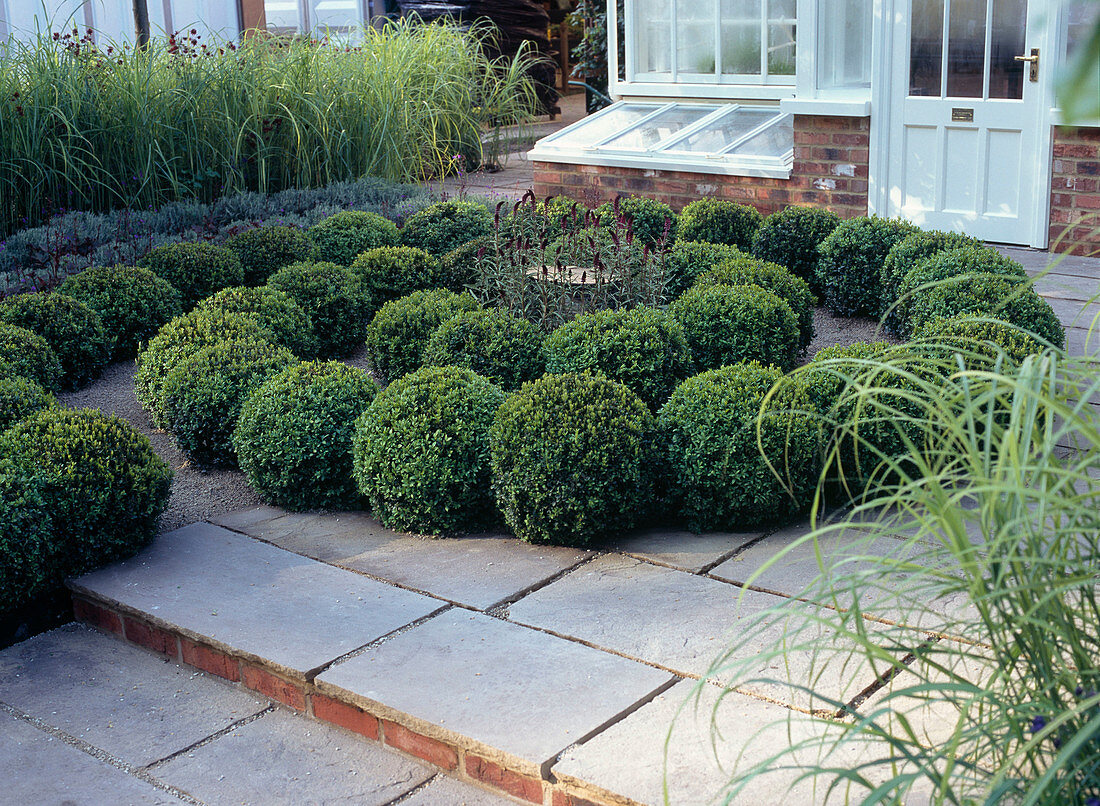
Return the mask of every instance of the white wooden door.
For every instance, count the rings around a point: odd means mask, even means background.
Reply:
[[[990,241],[1028,245],[1033,241],[1039,214],[1045,215],[1045,187],[1037,187],[1048,145],[1042,131],[1045,76],[1054,54],[1039,52],[1035,64],[1017,59],[1030,56],[1040,44],[1041,0],[938,0],[906,0],[900,3],[899,25],[894,25],[893,61],[890,105],[888,214],[908,219],[925,228],[960,231]]]

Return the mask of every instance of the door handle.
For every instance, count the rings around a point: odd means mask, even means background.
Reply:
[[[1029,74],[1029,80],[1032,82],[1038,82],[1038,68],[1040,52],[1039,48],[1032,48],[1030,54],[1025,56],[1016,56],[1013,58],[1017,61],[1029,63],[1030,67]]]

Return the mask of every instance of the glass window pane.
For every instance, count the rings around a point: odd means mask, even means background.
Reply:
[[[743,156],[756,155],[780,158],[793,150],[793,120],[791,115],[782,115],[776,122],[728,152],[729,154]]]
[[[311,8],[310,21],[314,32],[321,33],[326,28],[341,29],[354,28],[363,24],[358,0],[311,0]]]
[[[982,97],[985,65],[986,0],[952,0],[950,7],[947,74],[947,96],[963,98]]]
[[[636,0],[634,26],[636,41],[636,71],[644,73],[671,73],[671,0]]]
[[[1086,42],[1094,27],[1100,20],[1100,4],[1092,0],[1073,0],[1067,4],[1064,11],[1066,22],[1066,58],[1072,58],[1076,53],[1078,48]]]
[[[1016,55],[1025,55],[1024,47],[1027,17],[1027,0],[999,0],[993,4],[991,42],[989,98],[1021,99],[1023,95],[1023,85],[1025,78],[1025,63],[1015,60]]]
[[[718,153],[743,136],[769,119],[777,117],[777,113],[766,110],[757,110],[737,109],[678,142],[666,150],[670,151],[690,153]]]
[[[761,31],[762,13],[761,0],[721,0],[720,17],[722,64],[722,74],[759,75],[761,71]]]
[[[825,14],[819,14],[818,53],[818,87],[824,89],[869,87],[872,33],[872,5],[864,0],[841,0]]]
[[[714,31],[716,0],[677,0],[677,67],[679,73],[704,74],[711,75],[715,74]]]
[[[909,95],[939,97],[941,93],[943,39],[944,0],[913,0],[911,23],[910,64],[910,80]]]
[[[279,32],[292,32],[298,30],[300,23],[299,0],[265,0],[264,6],[267,29]]]
[[[768,75],[776,75],[791,76],[795,75],[795,43],[796,13],[794,0],[769,0],[768,35]]]
[[[674,107],[656,116],[606,143],[603,147],[619,149],[648,149],[716,110],[715,106],[691,106],[685,105]]]
[[[607,110],[598,116],[584,119],[570,127],[567,139],[569,145],[583,147],[592,145],[639,121],[656,110],[660,106],[648,105],[625,104]]]

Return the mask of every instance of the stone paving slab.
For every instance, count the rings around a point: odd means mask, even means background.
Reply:
[[[662,806],[665,802],[664,785],[668,785],[668,803],[687,806],[717,802],[733,771],[761,763],[786,746],[824,734],[830,728],[824,721],[734,692],[720,698],[720,689],[707,683],[696,700],[696,683],[684,680],[617,724],[578,747],[570,748],[552,768],[555,776],[582,792],[617,795],[648,806]],[[773,806],[777,804],[825,804],[822,792],[815,792],[811,782],[795,784],[799,770],[776,771],[758,779],[731,801],[739,806]],[[855,754],[850,751],[828,759],[839,766],[854,765]],[[839,792],[829,803],[844,802]]]
[[[440,774],[427,785],[400,802],[400,806],[511,806],[515,801]]]
[[[327,670],[315,680],[318,689],[327,694],[359,701],[384,719],[391,710],[395,718],[419,720],[412,728],[420,733],[468,745],[493,760],[493,755],[513,765],[516,758],[533,774],[540,774],[555,755],[646,699],[673,680],[666,672],[543,633],[470,611],[451,610]]]
[[[878,674],[863,660],[846,662],[852,643],[832,636],[816,625],[796,637],[783,665],[763,653],[785,639],[783,623],[753,626],[753,617],[787,600],[779,596],[740,588],[723,582],[609,554],[598,559],[509,607],[509,618],[690,675],[709,676],[726,683],[736,677],[739,687],[804,710],[835,708],[799,689],[813,673],[819,675],[814,686],[834,700],[849,701],[873,684]],[[722,653],[730,653],[717,668],[710,669]]]
[[[183,803],[179,799],[29,724],[4,713],[0,713],[0,779],[3,783],[0,798],[4,803],[28,806],[39,804],[70,806],[97,806],[101,804],[128,804],[132,806],[159,806]]]
[[[312,560],[209,524],[196,524],[159,537],[151,547],[131,559],[87,575],[69,583],[76,592],[146,615],[169,629],[234,654],[254,657],[287,675],[300,678],[347,653],[439,609],[441,602]]]
[[[562,547],[530,545],[507,535],[489,534],[441,539],[427,538],[389,530],[367,513],[345,513],[337,515],[290,513],[269,507],[256,507],[217,518],[217,523],[314,559],[330,562],[464,605],[484,609],[513,598],[590,556],[591,552]]]
[[[233,803],[295,806],[299,804],[348,803],[377,806],[390,803],[436,775],[434,769],[373,744],[362,741],[350,733],[278,709],[152,769],[151,775],[209,804]]]
[[[698,572],[713,565],[748,543],[761,537],[763,532],[728,533],[716,532],[697,534],[688,531],[668,529],[650,529],[629,534],[614,545],[616,550],[626,554],[693,573]]]
[[[178,751],[267,707],[268,703],[228,684],[158,658],[152,654],[78,625],[69,625],[0,651],[0,700],[72,736],[100,748],[132,766],[143,766]]]

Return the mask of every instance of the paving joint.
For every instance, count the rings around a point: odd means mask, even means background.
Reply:
[[[242,718],[196,742],[188,746],[138,768],[145,771],[149,771],[208,744],[242,727],[260,719],[273,712],[277,707],[272,703],[257,713]]]

